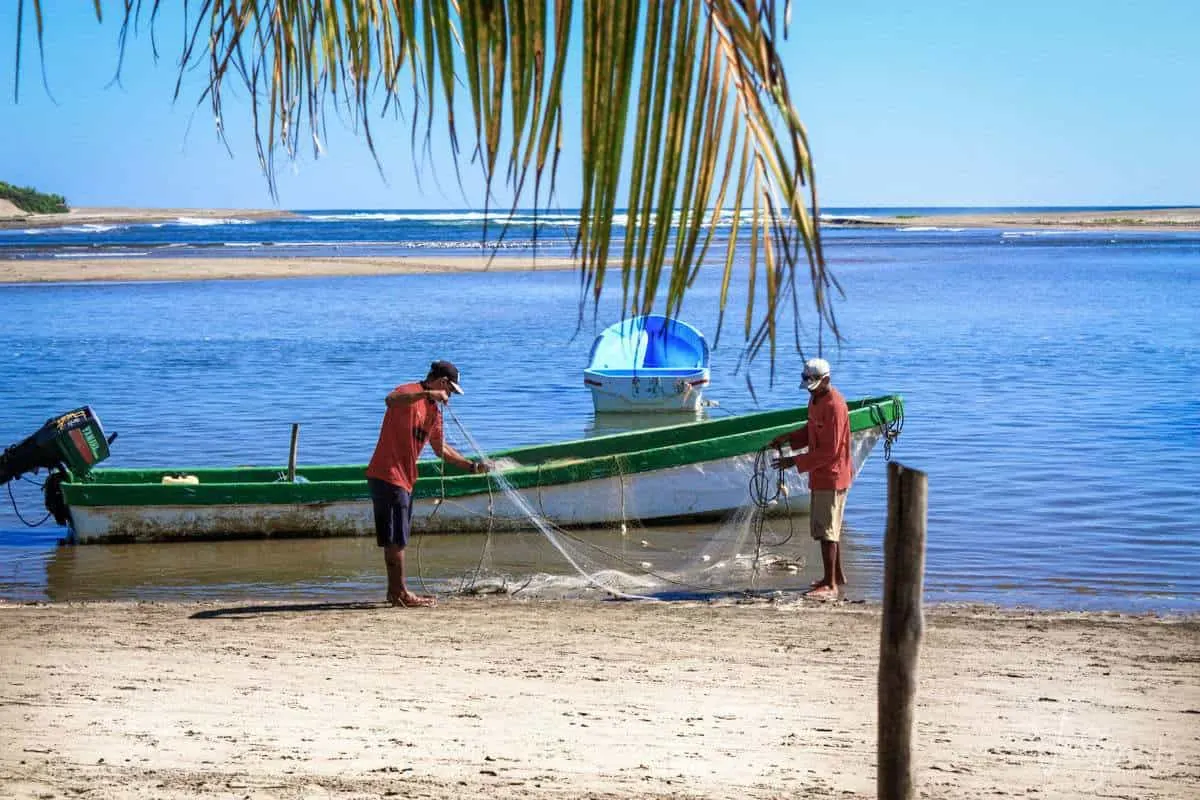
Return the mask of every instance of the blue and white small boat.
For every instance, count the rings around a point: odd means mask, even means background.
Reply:
[[[584,370],[584,383],[591,391],[596,412],[667,412],[696,411],[701,407],[702,394],[710,379],[710,351],[704,336],[694,327],[677,319],[671,319],[661,315],[643,315],[626,319],[605,329],[596,339],[592,347],[589,366]]]

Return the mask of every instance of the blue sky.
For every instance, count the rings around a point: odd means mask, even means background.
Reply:
[[[1200,205],[1200,46],[1200,4],[1190,0],[1016,0],[1004,4],[970,0],[927,0],[914,4],[864,0],[854,3],[794,2],[793,25],[783,52],[795,101],[810,133],[822,206]],[[230,154],[217,138],[208,106],[196,107],[201,76],[190,78],[179,102],[172,103],[180,36],[177,20],[163,20],[157,36],[162,58],[155,64],[147,34],[130,40],[121,85],[109,85],[117,67],[118,2],[105,2],[109,17],[97,25],[88,2],[47,0],[46,67],[49,95],[42,85],[32,26],[27,16],[20,101],[13,102],[13,49],[0,50],[0,180],[62,193],[74,206],[271,207],[274,203],[258,167],[244,102],[226,109]],[[420,182],[415,180],[407,124],[377,122],[386,179],[381,176],[361,139],[334,117],[324,156],[305,156],[280,170],[278,205],[285,208],[455,208],[476,206],[480,191],[468,164],[465,200],[446,153],[438,153]],[[559,205],[577,206],[577,154],[569,150],[560,171]],[[0,31],[9,43],[15,37],[15,3],[0,4]]]

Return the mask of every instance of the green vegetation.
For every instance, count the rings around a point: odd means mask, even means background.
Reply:
[[[20,209],[29,213],[65,213],[70,210],[64,197],[56,194],[45,194],[28,187],[19,187],[0,181],[0,200],[8,200]]]
[[[1114,225],[1127,226],[1140,226],[1153,225],[1157,226],[1188,225],[1189,223],[1181,220],[1161,219],[1131,218],[1127,217],[1110,217],[1097,219],[1088,220],[1083,223],[1087,225],[1108,226]]]

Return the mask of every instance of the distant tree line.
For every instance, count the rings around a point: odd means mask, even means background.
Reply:
[[[20,209],[28,213],[64,213],[70,210],[64,196],[39,192],[29,187],[19,187],[0,181],[0,200],[8,200]]]

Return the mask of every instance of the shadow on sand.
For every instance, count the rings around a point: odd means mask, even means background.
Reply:
[[[190,615],[189,619],[209,619],[225,617],[251,617],[265,614],[284,613],[304,613],[318,611],[351,611],[374,610],[389,608],[387,602],[319,602],[309,603],[241,606],[200,611]]]

